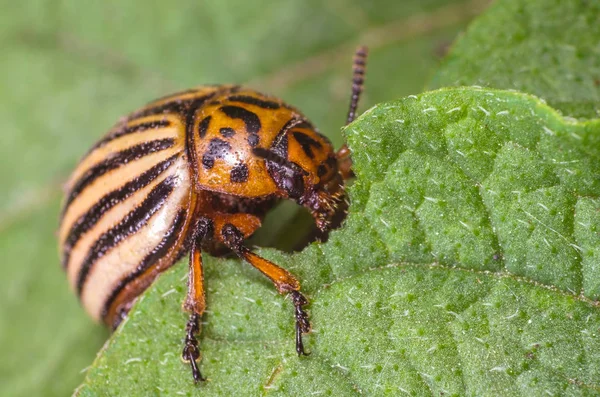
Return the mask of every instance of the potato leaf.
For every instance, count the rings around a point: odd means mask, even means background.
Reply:
[[[314,333],[306,338],[313,354],[299,358],[294,353],[292,305],[277,294],[258,272],[235,260],[207,259],[208,306],[201,342],[203,354],[202,371],[211,380],[195,387],[189,369],[179,359],[186,318],[180,307],[185,294],[185,263],[162,276],[134,307],[126,323],[115,333],[88,373],[78,393],[82,396],[106,394],[146,395],[154,393],[219,395],[279,393],[285,395],[413,394],[418,395],[594,395],[600,392],[600,308],[596,300],[600,294],[600,268],[596,265],[600,244],[596,226],[600,207],[600,121],[573,122],[535,98],[521,93],[473,88],[443,89],[375,106],[345,130],[354,155],[357,180],[350,190],[352,207],[343,228],[332,233],[327,243],[316,243],[294,256],[267,249],[259,252],[299,275],[310,299]]]

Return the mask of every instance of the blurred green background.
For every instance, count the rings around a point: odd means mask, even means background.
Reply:
[[[0,169],[0,354],[0,396],[62,396],[70,394],[79,383],[109,333],[88,318],[69,289],[58,260],[55,233],[61,197],[61,186],[81,155],[122,116],[154,98],[181,89],[207,83],[242,83],[278,96],[301,109],[338,147],[342,142],[340,130],[348,108],[352,54],[357,44],[369,45],[371,52],[361,110],[382,101],[421,92],[450,44],[472,19],[486,8],[488,0],[376,0],[215,1],[129,2],[111,1],[93,2],[42,0],[23,3],[1,0],[0,41],[3,51],[0,60],[0,116],[3,122]],[[288,223],[298,215],[289,204],[268,218],[256,242],[286,248],[291,247]]]

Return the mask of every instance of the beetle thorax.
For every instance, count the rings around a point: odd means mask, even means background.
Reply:
[[[192,126],[187,126],[188,133],[193,135],[188,141],[192,146],[195,167],[196,191],[205,190],[249,198],[271,196],[297,199],[313,186],[318,185],[321,177],[332,172],[337,172],[333,148],[329,140],[318,132],[306,118],[295,109],[276,99],[249,90],[232,92],[226,92],[197,109]]]

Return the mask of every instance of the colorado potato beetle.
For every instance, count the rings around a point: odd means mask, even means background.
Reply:
[[[279,99],[236,85],[204,86],[170,95],[154,101],[123,119],[89,150],[68,180],[59,229],[59,241],[62,263],[72,287],[89,314],[113,329],[120,323],[137,297],[164,271],[189,251],[188,293],[182,307],[191,314],[186,327],[182,358],[190,364],[195,382],[204,380],[198,368],[200,353],[196,337],[200,330],[200,318],[205,310],[205,294],[201,252],[218,253],[225,247],[256,268],[272,281],[279,293],[290,295],[295,308],[296,350],[299,355],[306,354],[301,335],[310,331],[310,324],[304,307],[309,301],[301,294],[299,281],[286,270],[252,252],[243,242],[259,228],[267,211],[280,199],[292,199],[310,211],[318,228],[325,232],[330,229],[332,220],[345,210],[344,179],[351,175],[349,151],[345,146],[336,153],[331,144],[300,111]],[[367,49],[361,46],[354,56],[352,93],[347,122],[354,120],[364,75]]]

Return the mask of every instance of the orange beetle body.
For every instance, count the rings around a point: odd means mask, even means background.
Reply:
[[[87,153],[68,180],[59,233],[62,261],[71,285],[92,317],[116,328],[136,299],[160,273],[172,266],[185,252],[190,252],[188,292],[184,307],[190,314],[182,357],[190,363],[195,381],[202,380],[197,364],[200,355],[195,335],[199,332],[199,319],[205,309],[204,286],[201,250],[217,254],[224,246],[258,269],[273,282],[279,293],[289,293],[296,308],[296,348],[299,354],[304,354],[301,334],[311,331],[308,316],[302,307],[308,302],[300,292],[300,284],[293,275],[245,247],[242,243],[259,228],[267,211],[280,199],[291,199],[308,208],[322,232],[329,230],[332,220],[345,211],[344,177],[348,168],[347,149],[336,153],[331,144],[299,111],[280,100],[240,86],[220,85],[201,87],[174,94],[152,102],[121,121]],[[350,120],[354,114],[362,82],[366,52],[359,49],[355,62],[355,76]]]

